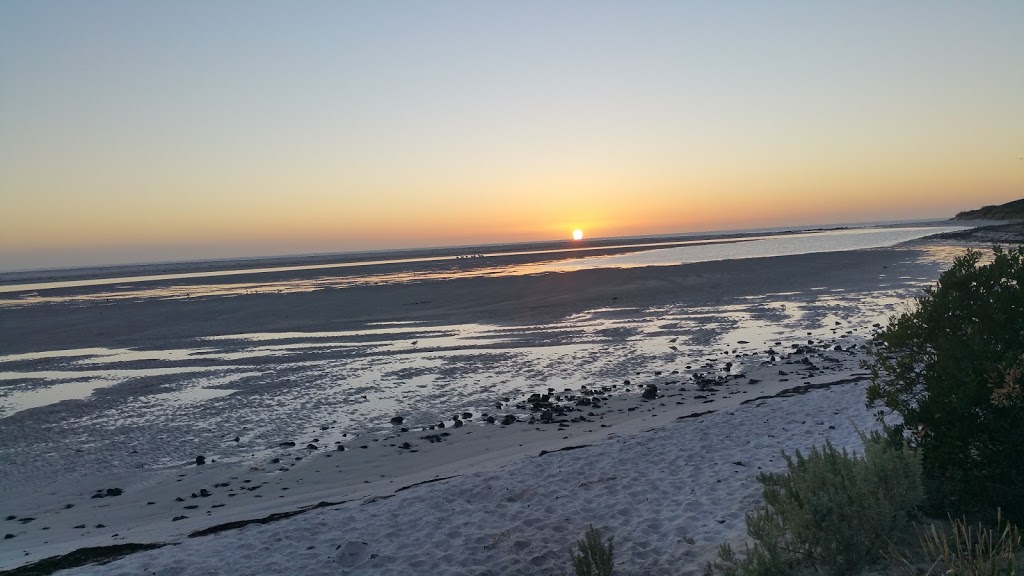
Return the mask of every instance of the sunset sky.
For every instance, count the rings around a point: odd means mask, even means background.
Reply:
[[[1024,198],[1024,2],[819,2],[387,1],[7,1],[0,3],[0,269],[502,242],[566,238],[578,227],[590,237],[950,216],[957,211]]]

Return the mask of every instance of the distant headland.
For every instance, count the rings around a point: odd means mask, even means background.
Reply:
[[[961,212],[956,215],[952,220],[1024,220],[1024,199],[1019,199],[1001,205],[985,206],[979,209]]]

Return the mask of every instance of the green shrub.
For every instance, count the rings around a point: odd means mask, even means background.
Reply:
[[[793,458],[784,454],[788,469],[782,473],[761,473],[757,479],[763,486],[764,507],[746,516],[747,534],[755,541],[741,558],[727,545],[722,545],[717,561],[708,565],[706,573],[718,572],[730,576],[781,576],[799,573],[802,568],[810,568],[821,574],[848,574],[876,556],[882,545],[906,527],[923,497],[920,463],[917,456],[905,446],[896,447],[882,434],[874,432],[869,436],[861,436],[865,443],[863,456],[852,455],[827,443],[820,450],[814,447],[805,458],[798,450]]]
[[[901,431],[921,452],[925,488],[932,511],[938,513],[1003,509],[1009,519],[1020,524],[1024,519],[1024,445],[1019,438],[1024,426],[1024,395],[1021,391],[1024,375],[1024,246],[1007,252],[995,247],[993,261],[982,266],[980,252],[970,251],[955,260],[951,268],[942,274],[936,286],[928,289],[910,311],[892,318],[879,337],[884,346],[873,349],[872,380],[867,396],[868,406],[884,406],[902,416]]]
[[[602,543],[600,531],[592,526],[586,531],[583,539],[577,541],[578,554],[570,550],[570,555],[576,576],[611,576],[613,568],[613,555],[614,549],[612,538],[608,539],[607,544]]]

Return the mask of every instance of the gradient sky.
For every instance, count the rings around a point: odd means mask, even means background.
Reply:
[[[8,0],[0,4],[0,269],[569,238],[572,228],[583,228],[589,237],[931,217],[1024,197],[1024,41],[1024,2],[832,2],[372,1],[88,1]]]

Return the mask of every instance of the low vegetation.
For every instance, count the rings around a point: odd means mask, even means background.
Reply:
[[[907,527],[923,497],[918,456],[904,446],[896,446],[876,431],[864,439],[864,455],[851,454],[828,443],[820,449],[814,447],[806,457],[799,452],[793,457],[786,455],[787,471],[780,473],[761,473],[757,479],[763,486],[764,507],[746,516],[747,534],[754,541],[740,556],[726,543],[720,550],[719,559],[708,566],[707,573],[731,576],[764,576],[797,574],[803,571],[816,574],[848,574],[875,558],[882,546]]]
[[[573,551],[569,552],[576,576],[611,576],[614,563],[613,557],[614,553],[614,546],[611,537],[604,544],[599,530],[591,526],[586,532],[583,538],[577,542],[578,553]]]
[[[1003,523],[999,517],[995,528],[990,528],[980,523],[975,526],[970,525],[965,518],[951,520],[950,530],[939,531],[934,525],[921,537],[921,547],[926,559],[932,560],[929,570],[929,574],[946,574],[970,576],[1012,576],[1019,573],[1018,567],[1022,541],[1020,530],[1010,523]]]

